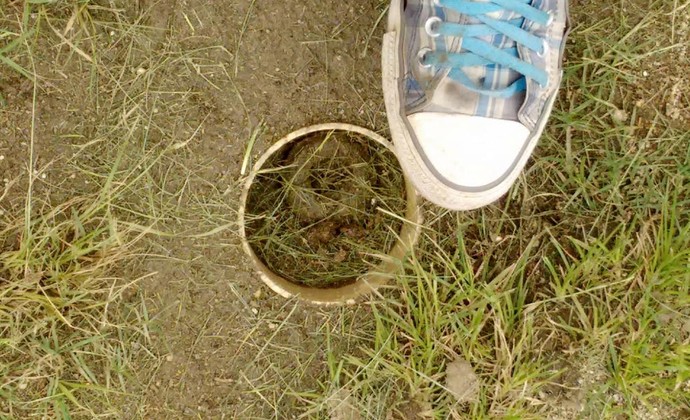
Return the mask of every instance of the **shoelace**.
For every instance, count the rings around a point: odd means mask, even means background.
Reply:
[[[462,37],[462,53],[450,53],[425,49],[420,52],[419,61],[424,66],[451,67],[450,76],[472,91],[493,97],[506,98],[526,89],[526,78],[530,78],[545,87],[548,82],[548,74],[543,70],[519,58],[517,46],[509,48],[499,48],[478,37],[502,35],[540,55],[546,54],[548,46],[545,40],[532,34],[520,27],[525,19],[544,26],[549,25],[553,19],[551,15],[530,5],[531,0],[493,0],[482,2],[467,0],[433,0],[437,6],[450,9],[475,19],[482,23],[472,24],[462,24],[446,22],[437,17],[430,18],[426,23],[426,31],[431,37],[444,36]],[[476,66],[500,66],[509,68],[519,73],[521,77],[507,87],[496,89],[488,89],[477,86],[462,69]],[[494,13],[502,13],[506,11],[513,12],[523,17],[506,20],[501,20],[488,15]]]

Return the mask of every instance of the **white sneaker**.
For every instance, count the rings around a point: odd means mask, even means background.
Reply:
[[[568,0],[393,0],[389,12],[388,32],[384,36],[382,59],[384,97],[392,138],[404,171],[421,195],[436,204],[453,210],[469,210],[489,204],[504,195],[520,174],[539,139],[550,114],[562,77],[561,64],[568,24]]]

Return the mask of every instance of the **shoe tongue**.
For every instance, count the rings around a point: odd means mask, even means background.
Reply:
[[[484,15],[495,19],[505,20],[520,17],[518,13],[511,11],[507,9],[503,9],[493,12]],[[466,15],[456,12],[452,9],[448,8],[444,8],[447,16],[447,21],[457,23],[463,23],[459,22],[461,16],[466,20]],[[493,3],[492,0],[474,0],[473,3]],[[481,23],[476,19],[471,19],[477,22],[472,23]]]
[[[516,46],[516,42],[504,35],[499,35],[481,37],[477,38],[490,44],[498,48],[512,48]],[[491,18],[506,22],[522,17],[515,12],[503,9],[486,15]],[[505,75],[501,80],[514,80],[521,75],[518,73],[509,69],[498,68],[494,69]],[[484,80],[484,71],[477,72],[476,70],[472,75],[471,68],[465,68],[466,72],[474,82],[481,86],[481,80]],[[476,18],[459,15],[455,19],[463,19],[465,24],[484,24]],[[447,45],[451,45],[451,52],[467,52],[462,49],[461,43],[453,42],[450,38]],[[475,2],[490,3],[490,0],[477,0]],[[498,87],[504,87],[506,86],[499,82]],[[485,83],[492,83],[488,79]]]
[[[511,19],[518,16],[517,14],[513,12],[506,9],[503,9],[498,11],[486,14],[486,16],[496,19],[507,20],[507,19]],[[491,0],[475,0],[476,3],[491,3]]]
[[[488,90],[505,88],[520,78],[521,74],[508,68],[497,66],[478,66],[452,70],[440,80],[431,99],[424,108],[429,111],[446,112],[452,111],[468,115],[476,115],[502,119],[517,120],[517,113],[524,99],[524,93],[519,93],[509,98],[491,98],[469,90],[451,77],[454,71],[463,71],[476,86]],[[446,22],[465,24],[483,24],[478,19],[467,16],[446,8],[441,17]],[[511,48],[516,46],[516,42],[502,34],[477,38],[499,48]],[[445,48],[452,53],[465,53],[459,37],[444,37]],[[520,15],[508,10],[501,10],[486,15],[498,20],[507,21],[521,17]]]

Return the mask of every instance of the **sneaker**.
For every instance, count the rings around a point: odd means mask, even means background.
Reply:
[[[393,0],[389,12],[388,32],[384,36],[382,58],[384,98],[393,141],[404,171],[421,195],[433,203],[453,210],[469,210],[490,204],[505,194],[520,174],[540,137],[553,107],[562,76],[562,59],[568,25],[568,0]]]

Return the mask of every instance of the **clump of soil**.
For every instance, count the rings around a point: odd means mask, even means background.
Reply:
[[[373,254],[385,254],[391,249],[401,228],[406,205],[404,179],[395,156],[384,147],[353,133],[342,131],[325,131],[309,135],[278,151],[255,178],[247,199],[247,238],[254,251],[270,269],[293,282],[317,288],[337,287],[354,281],[379,261]]]

